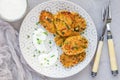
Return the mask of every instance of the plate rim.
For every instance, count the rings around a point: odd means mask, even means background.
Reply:
[[[71,1],[65,0],[48,0],[50,1],[46,1],[38,4],[29,11],[26,15],[24,19],[21,24],[19,34],[19,46],[21,42],[20,42],[21,28],[23,24],[23,21],[24,23],[26,18],[27,18],[30,13],[31,12],[37,7],[40,5],[51,2],[57,1],[66,2],[74,5],[78,7],[84,11],[86,15],[90,18],[92,23],[95,28],[96,34],[96,42],[94,54],[93,53],[91,58],[85,66],[81,68],[82,69],[78,71],[71,75],[65,76],[61,76],[63,77],[59,76],[60,77],[57,76],[55,77],[46,75],[48,76],[46,77],[55,78],[66,78],[72,76],[73,76],[78,73],[85,69],[90,63],[92,60],[95,54],[95,52],[97,47],[98,39],[98,35],[97,37],[98,34],[97,29],[95,25],[94,21],[91,16],[90,16],[86,10],[79,5]],[[20,45],[20,50],[25,62],[27,63],[25,64],[29,64],[28,65],[32,70],[41,75],[45,76],[47,76],[43,74],[38,71],[32,67],[26,59],[24,55],[22,49],[21,51],[21,47]]]

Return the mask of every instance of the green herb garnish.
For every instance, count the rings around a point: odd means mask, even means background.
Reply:
[[[49,42],[50,45],[52,43],[50,39]]]
[[[42,40],[41,41],[38,37],[37,39],[37,43],[40,44],[41,44]]]
[[[56,55],[52,55],[51,58],[55,56]]]
[[[48,36],[48,33],[47,32],[43,32],[44,34]]]
[[[62,32],[63,35],[66,33]]]
[[[72,48],[78,50],[78,47],[74,47]]]

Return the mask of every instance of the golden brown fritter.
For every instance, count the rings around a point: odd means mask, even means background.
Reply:
[[[70,55],[76,55],[80,53],[84,52],[88,45],[88,42],[86,38],[82,36],[78,35],[80,36],[73,36],[69,37],[65,40],[63,46],[62,44],[62,49],[64,53],[65,51],[65,54]]]
[[[60,55],[60,61],[63,65],[64,67],[69,68],[67,67],[72,67],[80,62],[81,62],[85,59],[86,55],[86,52],[83,52],[77,55],[73,55],[71,56],[67,55],[64,53]]]
[[[87,25],[85,19],[77,13],[73,13],[74,17],[73,23],[71,27],[75,30],[73,31],[82,32],[86,29],[86,27]]]
[[[42,24],[45,29],[52,33],[56,33],[56,31],[54,23],[54,18],[53,14],[47,11],[43,10],[40,15],[39,22]]]
[[[64,37],[70,36],[72,33],[72,31],[68,25],[63,21],[57,18],[56,18],[54,22],[55,24],[57,33],[61,36]]]
[[[69,26],[71,26],[73,22],[74,16],[71,12],[67,11],[62,11],[58,12],[55,16],[55,18],[59,19],[64,22]]]
[[[74,31],[72,31],[71,26],[73,22],[74,16],[71,12],[65,11],[61,11],[57,13],[54,18],[55,18],[55,21],[54,22],[56,27],[57,33],[63,37],[71,36],[72,35]]]

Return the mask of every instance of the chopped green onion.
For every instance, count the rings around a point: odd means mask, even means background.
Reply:
[[[50,39],[49,42],[50,45],[52,43]]]
[[[63,35],[66,33],[62,32]]]
[[[52,55],[51,58],[55,56],[56,55]]]
[[[47,32],[43,32],[44,34],[48,36],[48,33]]]
[[[41,44],[42,40],[41,41],[38,37],[37,39],[37,43],[40,44]]]

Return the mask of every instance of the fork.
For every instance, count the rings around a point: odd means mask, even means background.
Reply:
[[[102,51],[104,38],[105,33],[106,29],[106,24],[108,12],[108,8],[105,7],[103,10],[102,15],[102,19],[104,24],[102,32],[102,34],[99,40],[97,50],[96,48],[96,53],[93,66],[91,74],[93,78],[94,77],[97,75],[97,74],[99,66],[100,59]]]
[[[118,74],[118,70],[116,58],[115,53],[113,40],[111,31],[110,27],[112,19],[111,14],[110,0],[109,1],[108,12],[107,23],[106,21],[107,32],[107,36],[108,46],[109,52],[110,62],[112,75],[116,76]]]

